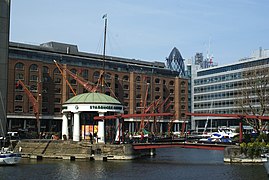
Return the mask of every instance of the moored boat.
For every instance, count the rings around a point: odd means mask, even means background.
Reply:
[[[7,148],[5,148],[3,147],[0,152],[0,165],[14,165],[19,163],[21,159],[21,155],[22,154],[18,153],[11,151]]]

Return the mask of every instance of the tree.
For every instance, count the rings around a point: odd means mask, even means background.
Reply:
[[[240,111],[245,115],[250,115],[261,116],[268,115],[269,113],[269,86],[268,88],[269,80],[269,71],[268,67],[264,66],[263,67],[259,66],[261,67],[252,67],[247,69],[246,71],[242,72],[242,79],[243,79],[239,85],[240,87],[237,93],[238,94],[238,98],[236,100],[236,104],[240,107]],[[262,132],[266,125],[261,119],[256,119],[244,118],[245,122],[252,127],[259,134]]]

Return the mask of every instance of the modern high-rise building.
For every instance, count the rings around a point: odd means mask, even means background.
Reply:
[[[260,50],[254,53],[250,58],[246,58],[239,61],[235,63],[203,69],[199,66],[195,65],[192,65],[192,109],[191,107],[193,113],[202,113],[225,114],[243,114],[245,113],[236,101],[243,98],[243,96],[241,92],[243,87],[243,82],[245,81],[247,72],[254,68],[264,68],[269,69],[269,51],[260,49]],[[220,126],[238,126],[239,120],[234,118],[214,117],[192,117],[191,123],[192,129],[198,131],[202,131],[206,128],[215,130]],[[252,97],[252,104],[255,108],[259,108],[258,100]],[[250,114],[252,112],[247,112]]]
[[[176,71],[180,74],[177,74],[181,77],[184,77],[185,75],[185,67],[184,60],[181,55],[179,51],[176,47],[174,47],[169,56],[166,60],[167,62],[167,67],[172,70],[175,71]]]

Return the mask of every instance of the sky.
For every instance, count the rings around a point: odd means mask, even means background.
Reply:
[[[78,46],[79,51],[84,52],[102,54],[104,29],[104,22],[103,15],[107,13],[107,22],[108,20],[107,32],[106,55],[135,59],[146,61],[155,61],[164,62],[174,47],[178,49],[185,60],[190,59],[194,57],[195,53],[200,52],[206,55],[213,55],[213,61],[221,65],[237,62],[240,59],[250,56],[253,51],[260,48],[269,49],[269,27],[268,18],[269,0],[45,0],[11,0],[11,10],[10,41],[36,45],[51,41],[73,44]]]

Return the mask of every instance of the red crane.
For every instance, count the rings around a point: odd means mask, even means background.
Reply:
[[[39,95],[40,97],[39,91],[40,87],[39,89],[39,82],[38,84],[38,88],[37,86],[38,91],[38,95],[36,99],[27,87],[26,86],[21,80],[20,80],[19,79],[17,84],[18,86],[21,85],[23,89],[27,96],[28,96],[29,100],[33,106],[33,111],[36,118],[37,124],[37,131],[39,136],[40,132],[40,125],[39,112],[40,114],[39,105]]]
[[[98,90],[99,86],[101,83],[101,81],[99,80],[98,81],[97,85],[93,85],[95,84],[88,82],[90,81],[87,81],[81,77],[80,77],[71,71],[66,68],[65,68],[61,65],[60,65],[55,59],[54,62],[61,73],[63,77],[67,83],[74,95],[76,95],[76,94],[72,87],[66,78],[63,72],[64,71],[73,78],[80,84],[89,92],[96,92]],[[100,78],[102,74],[102,73],[101,71],[99,79],[101,79]]]

